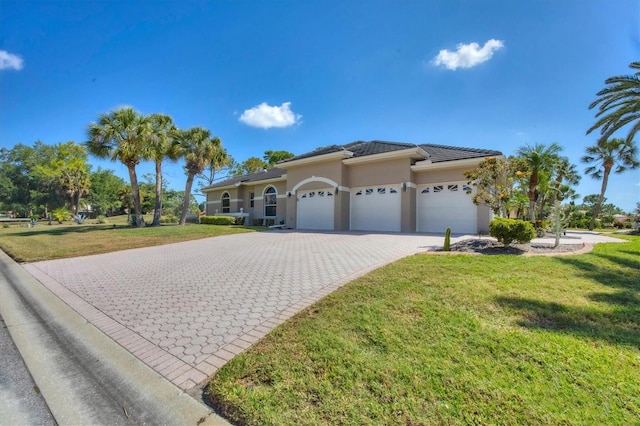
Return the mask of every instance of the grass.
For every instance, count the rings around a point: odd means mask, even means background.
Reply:
[[[0,248],[15,260],[21,262],[29,262],[104,253],[127,249],[154,246],[237,233],[250,232],[262,229],[255,227],[205,225],[188,224],[184,226],[172,225],[163,225],[159,227],[132,228],[128,225],[126,216],[108,218],[109,224],[95,224],[95,220],[87,220],[85,225],[63,224],[41,222],[33,228],[14,226],[7,228],[0,228]],[[147,222],[151,222],[152,217],[146,217]]]
[[[292,318],[243,354],[232,359],[210,381],[206,394],[222,413],[240,424],[560,424],[638,424],[640,409],[640,237],[626,237],[628,244],[598,244],[590,255],[552,257],[478,256],[453,255],[447,256],[415,255],[373,272],[349,284]]]

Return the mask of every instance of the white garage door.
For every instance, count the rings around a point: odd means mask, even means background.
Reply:
[[[417,192],[417,232],[444,233],[448,227],[455,233],[477,233],[477,207],[472,200],[474,189],[461,182],[428,185],[424,186],[419,186]],[[467,190],[472,190],[472,194],[467,194]]]
[[[321,190],[298,191],[296,195],[297,197],[297,229],[322,230],[334,230],[334,195],[332,189],[319,189]]]
[[[373,187],[356,188],[352,189],[350,210],[351,219],[350,230],[377,231],[386,231],[399,232],[401,229],[401,196],[399,186],[371,186]]]

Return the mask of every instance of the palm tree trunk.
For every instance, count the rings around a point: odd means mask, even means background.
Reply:
[[[184,199],[181,217],[178,225],[185,225],[189,207],[192,184],[194,179],[195,173],[189,172],[187,176],[186,186],[185,188]]]
[[[589,230],[593,230],[595,226],[595,221],[600,212],[604,198],[604,195],[607,187],[608,181],[608,177],[612,168],[605,165],[604,169],[603,178],[601,189],[597,204],[594,207],[593,215],[590,223]]]
[[[154,216],[152,226],[159,226],[162,212],[162,161],[156,161],[155,166],[156,175],[155,192],[155,197]]]
[[[129,172],[131,184],[132,194],[134,206],[135,217],[136,227],[144,227],[145,224],[141,209],[141,204],[140,195],[135,166],[127,166]]]

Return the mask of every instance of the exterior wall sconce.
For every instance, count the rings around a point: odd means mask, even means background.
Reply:
[[[335,194],[336,196],[339,192],[339,187],[336,186],[335,189]]]
[[[403,192],[406,192],[407,187],[407,183],[406,182],[402,182],[402,188]]]
[[[290,190],[287,194],[288,197],[290,198],[292,196],[292,192]]]

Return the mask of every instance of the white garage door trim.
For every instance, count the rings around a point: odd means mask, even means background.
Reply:
[[[401,228],[401,192],[400,185],[382,185],[357,188],[351,189],[350,220],[350,229],[356,231],[381,231],[400,232]]]
[[[300,191],[296,194],[297,200],[297,229],[320,230],[334,230],[334,212],[335,198],[332,188]]]
[[[444,182],[434,184],[418,186],[416,205],[416,226],[417,232],[444,233],[447,228],[451,228],[453,233],[470,233],[475,234],[477,230],[477,206],[473,203],[472,199],[475,188],[471,187],[465,182]],[[472,191],[470,195],[466,193]]]

